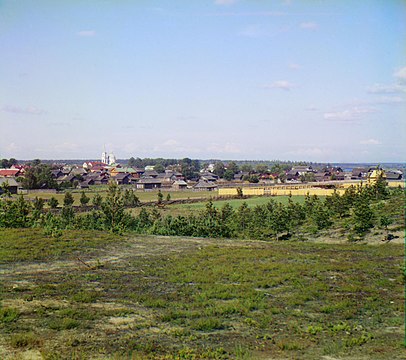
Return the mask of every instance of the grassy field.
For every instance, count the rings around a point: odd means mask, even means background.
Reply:
[[[239,207],[245,202],[249,207],[253,207],[257,205],[263,205],[267,203],[272,199],[285,204],[288,202],[289,196],[276,196],[272,197],[264,196],[258,196],[256,197],[249,197],[245,199],[233,199],[221,200],[213,201],[213,205],[218,209],[220,209],[227,203],[231,205],[235,210]],[[175,204],[166,206],[162,209],[159,209],[162,215],[170,215],[174,216],[183,215],[188,215],[204,209],[207,203],[208,198],[206,201],[199,202],[187,204]],[[296,196],[292,198],[294,202],[298,202],[303,203],[305,196]],[[134,209],[136,213],[140,210]]]
[[[5,359],[290,359],[332,359],[341,358],[364,359],[401,359],[405,356],[403,327],[404,275],[403,246],[389,243],[376,246],[349,244],[331,245],[312,243],[273,242],[155,237],[117,236],[103,232],[65,231],[60,239],[46,238],[40,229],[7,230],[0,231],[1,306],[0,311],[0,358]]]
[[[218,195],[216,191],[167,191],[163,190],[162,193],[165,201],[169,193],[172,200],[181,199],[195,199],[197,198],[208,199],[212,197],[216,197]],[[62,206],[63,203],[64,193],[59,193],[55,194],[53,193],[45,192],[43,193],[31,193],[23,196],[27,199],[33,199],[36,197],[40,197],[47,200],[53,196],[59,201],[59,205]],[[142,203],[143,202],[157,201],[157,195],[158,191],[136,191],[135,193]],[[107,187],[97,187],[90,190],[88,189],[84,190],[86,195],[92,199],[96,194],[100,194],[104,198],[107,193]],[[74,198],[74,205],[79,206],[80,202],[81,190],[75,190],[71,191]]]

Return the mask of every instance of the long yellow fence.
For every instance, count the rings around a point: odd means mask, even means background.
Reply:
[[[333,189],[320,188],[309,185],[280,185],[264,187],[243,187],[241,188],[243,196],[257,196],[268,195],[275,196],[290,195],[294,196],[298,195],[303,196],[308,194],[311,195],[325,196],[332,195],[336,191],[339,195],[343,195],[346,189],[351,186],[356,186],[361,184],[361,182],[354,182],[352,183],[348,183],[336,184],[337,188]],[[238,188],[221,188],[217,191],[219,196],[238,196]],[[405,187],[405,183],[401,181],[392,181],[387,183],[389,187]]]

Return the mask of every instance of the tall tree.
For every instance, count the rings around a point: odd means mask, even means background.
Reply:
[[[26,170],[22,184],[23,188],[28,189],[32,189],[47,188],[49,189],[58,187],[52,175],[50,166],[45,164],[39,164],[29,168]]]
[[[63,202],[65,207],[70,206],[72,206],[74,202],[74,199],[71,192],[66,192],[64,196]]]
[[[216,162],[214,165],[213,173],[220,177],[221,178],[223,178],[225,170],[224,164],[221,162]]]
[[[105,218],[105,222],[107,226],[110,230],[117,231],[124,217],[124,202],[121,193],[121,191],[117,184],[111,181],[109,184],[107,195],[105,199],[102,204],[102,210]]]
[[[239,169],[239,168],[236,163],[232,161],[227,164],[227,170],[234,172],[232,173],[234,174],[238,173]]]

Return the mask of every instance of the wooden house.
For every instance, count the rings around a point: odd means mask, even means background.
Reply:
[[[2,186],[3,184],[7,184],[8,191],[12,194],[17,194],[19,186],[19,185],[15,179],[16,178],[2,177],[0,179],[0,194],[4,193],[3,192]]]
[[[161,184],[161,180],[154,178],[142,178],[138,180],[136,184],[136,188],[142,190],[148,190],[157,189],[161,188],[162,182]]]

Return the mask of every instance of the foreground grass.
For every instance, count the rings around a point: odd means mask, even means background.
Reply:
[[[314,359],[322,356],[383,359],[403,358],[403,246],[392,244],[373,246],[349,244],[340,245],[282,242],[277,243],[153,237],[118,237],[98,232],[79,232],[67,231],[57,240],[44,237],[40,231],[32,230],[2,230],[0,234],[0,260],[2,276],[0,318],[0,357],[12,359],[29,354],[49,359],[83,359],[92,358],[137,359],[239,359],[283,358]],[[36,250],[43,243],[43,251]]]

